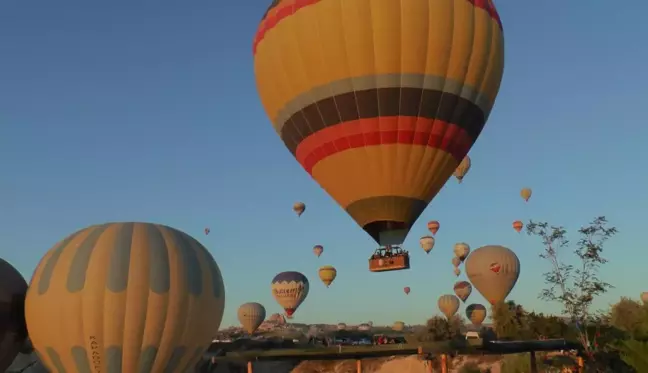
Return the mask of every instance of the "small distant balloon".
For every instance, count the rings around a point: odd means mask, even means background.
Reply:
[[[512,226],[518,233],[522,230],[524,225],[523,224],[521,221],[517,220],[518,221],[514,221]]]
[[[406,295],[410,295],[409,294],[411,290],[409,286],[405,287],[404,288],[404,292]]]
[[[237,313],[238,319],[245,331],[250,334],[253,334],[265,319],[266,315],[266,311],[263,305],[255,302],[247,303],[240,306]]]
[[[301,216],[304,212],[306,208],[306,205],[302,202],[296,202],[293,206],[293,211],[299,216]]]
[[[403,331],[405,328],[405,323],[401,321],[397,321],[393,323],[392,330],[399,332]]]
[[[470,156],[466,155],[455,170],[454,173],[455,178],[457,179],[460,184],[465,176],[466,176],[470,169],[471,165],[471,161]]]
[[[337,270],[332,266],[329,265],[320,267],[318,272],[320,280],[321,280],[328,288],[335,279],[337,274]]]
[[[420,245],[423,250],[424,250],[428,255],[433,248],[434,248],[435,243],[435,239],[431,236],[422,236],[420,240]]]
[[[454,247],[453,251],[456,257],[460,259],[461,262],[463,262],[470,252],[470,246],[465,243],[461,242],[455,244]]]
[[[461,265],[462,261],[461,260],[459,257],[453,257],[452,260],[452,265],[456,268],[457,268]]]
[[[208,235],[210,232],[210,228],[205,228],[204,231],[205,235]]]
[[[428,222],[427,226],[430,232],[434,235],[437,233],[440,227],[440,223],[438,221],[434,220]]]
[[[472,286],[469,282],[465,281],[459,281],[455,283],[453,288],[455,293],[458,298],[462,300],[462,302],[465,302],[470,295],[472,291]]]
[[[642,292],[640,296],[641,299],[644,304],[648,304],[648,292]]]
[[[457,277],[461,274],[461,270],[459,268],[455,267],[453,273],[454,271],[455,276],[457,276]]]
[[[486,318],[487,312],[486,308],[480,304],[472,304],[466,307],[466,316],[471,322],[474,326],[480,326]]]
[[[447,294],[439,297],[438,302],[438,308],[446,317],[448,319],[455,315],[459,308],[460,304],[459,299],[454,295]]]
[[[528,202],[532,195],[532,189],[528,188],[523,188],[520,192],[520,196],[527,202]]]
[[[321,245],[315,245],[313,249],[314,254],[318,257],[320,257],[324,250],[323,246]]]
[[[338,323],[337,328],[337,329],[341,331],[342,330],[346,330],[347,326],[347,324],[343,323]]]

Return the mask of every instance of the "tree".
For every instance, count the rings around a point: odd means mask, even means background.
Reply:
[[[454,317],[447,321],[444,317],[438,316],[434,316],[428,320],[426,324],[427,332],[427,337],[426,339],[434,341],[440,341],[449,340],[461,335],[461,329],[463,326],[463,321],[458,317]]]
[[[544,337],[547,338],[563,338],[570,339],[570,329],[566,323],[561,318],[551,315],[546,315],[539,313],[532,312],[527,314],[528,330],[530,337],[535,339]]]
[[[645,306],[636,301],[626,297],[622,297],[618,303],[612,305],[609,316],[609,324],[627,333],[633,338],[640,338],[640,336],[648,333],[648,330],[645,330],[644,321],[647,310]]]
[[[590,309],[594,299],[608,291],[613,286],[599,279],[598,274],[601,265],[607,262],[602,256],[605,242],[617,233],[616,227],[607,227],[607,221],[604,215],[596,218],[586,226],[580,228],[578,232],[580,236],[573,253],[579,261],[578,265],[569,264],[559,257],[559,253],[569,246],[566,230],[561,226],[551,226],[546,222],[537,222],[531,221],[526,225],[526,230],[529,235],[539,237],[545,247],[539,257],[550,262],[552,268],[544,274],[544,280],[547,287],[541,292],[540,296],[543,300],[559,302],[563,308],[563,313],[569,316],[577,326],[578,332],[578,338],[585,351],[591,356],[593,352],[587,329],[588,322],[592,319]]]
[[[491,315],[493,322],[495,331],[498,339],[506,339],[511,340],[524,338],[522,334],[525,329],[527,329],[526,317],[524,309],[513,301],[509,301],[507,302],[501,302],[497,303],[492,306]]]
[[[610,323],[627,333],[631,338],[618,342],[617,351],[624,363],[630,366],[637,372],[648,372],[648,307],[626,298],[622,298],[620,302],[612,306],[610,314]]]

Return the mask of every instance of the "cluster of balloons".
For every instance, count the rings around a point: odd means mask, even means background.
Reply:
[[[525,202],[528,202],[532,195],[532,189],[528,188],[524,188],[520,190],[520,195]],[[519,233],[523,229],[524,225],[522,221],[518,220],[515,220],[512,225],[514,230],[518,232]]]
[[[225,288],[219,267],[207,249],[186,233],[167,226],[147,223],[106,223],[79,230],[59,242],[44,255],[34,272],[29,286],[16,270],[6,262],[0,261],[0,372],[12,361],[27,336],[46,368],[54,372],[114,371],[119,372],[184,372],[197,363],[219,329],[224,310]]]
[[[454,268],[453,272],[454,272],[455,276],[459,276],[461,273],[460,266],[468,256],[470,252],[470,246],[465,243],[461,242],[455,244],[453,250],[454,256],[452,259],[452,264]]]
[[[461,302],[465,303],[472,293],[473,286],[492,304],[505,300],[515,285],[519,276],[520,268],[519,260],[515,253],[509,249],[502,246],[496,246],[492,245],[481,247],[471,252],[467,244],[457,244],[454,251],[455,255],[454,259],[460,263],[466,260],[466,273],[470,281],[456,281],[453,287],[454,294],[445,294],[440,296],[438,300],[438,308],[449,320],[458,312]],[[486,316],[486,308],[480,304],[471,304],[466,307],[466,316],[476,326],[480,326]]]

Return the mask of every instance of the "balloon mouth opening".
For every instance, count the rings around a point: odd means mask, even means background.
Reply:
[[[288,317],[292,317],[293,313],[294,315],[295,310],[291,308],[287,308],[289,309],[285,309],[286,314]]]

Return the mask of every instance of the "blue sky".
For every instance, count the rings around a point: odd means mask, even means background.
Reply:
[[[511,230],[512,220],[542,219],[575,230],[595,216],[604,214],[621,231],[604,253],[610,260],[601,276],[617,287],[595,303],[602,308],[622,295],[637,297],[645,280],[645,216],[648,206],[645,194],[648,129],[645,125],[648,72],[646,2],[630,1],[614,6],[609,2],[499,0],[497,4],[504,24],[507,62],[501,91],[487,127],[471,152],[473,168],[461,186],[451,180],[418,221],[405,245],[412,253],[412,270],[381,274],[369,273],[366,260],[376,245],[297,164],[274,133],[260,103],[255,87],[251,44],[256,25],[269,2],[257,0],[230,2],[27,1],[8,0],[0,2],[0,254],[29,277],[44,252],[65,235],[93,223],[129,220],[157,222],[180,228],[202,241],[216,258],[226,280],[227,304],[224,325],[236,324],[235,310],[242,302],[259,301],[272,313],[280,310],[271,297],[269,283],[277,271],[300,270],[311,279],[311,294],[296,314],[296,322],[419,322],[437,312],[436,297],[452,291],[452,245],[463,240],[475,248],[489,243],[512,247],[521,259],[522,275],[510,298],[538,311],[555,312],[558,307],[536,299],[542,285],[540,273],[548,267],[537,258],[539,242]],[[442,222],[434,251],[427,257],[417,244],[430,218]],[[317,267],[326,264],[334,265],[340,274],[329,290],[317,280]],[[309,210],[299,220],[290,209],[295,200],[306,201]],[[517,192],[526,185],[535,191],[531,202],[524,205]],[[317,260],[310,249],[316,244],[325,245],[325,253]],[[413,289],[407,298],[401,290],[405,285]],[[475,291],[469,301],[484,302]],[[201,234],[205,226],[212,228],[209,237]]]

